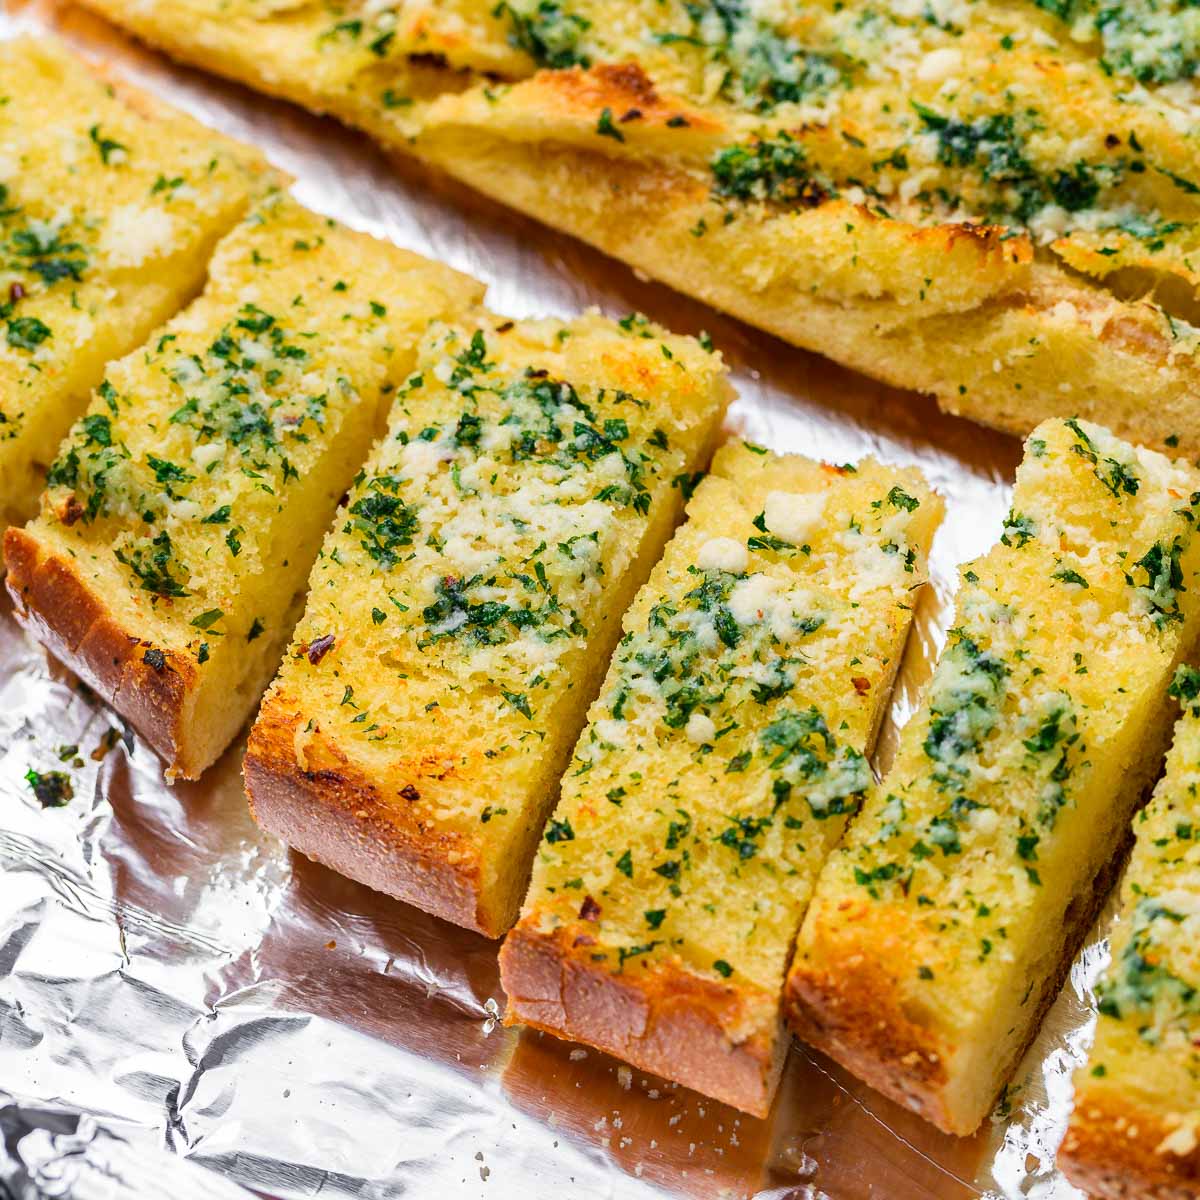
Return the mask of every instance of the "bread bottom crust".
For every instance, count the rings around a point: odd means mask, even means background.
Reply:
[[[182,752],[182,730],[186,700],[197,676],[190,660],[167,649],[152,653],[153,645],[122,625],[81,576],[72,558],[49,551],[23,528],[10,527],[4,535],[4,555],[8,570],[5,583],[14,603],[14,616],[49,652],[99,693],[119,713],[128,719],[142,736],[167,763],[171,775],[195,779],[208,763],[190,763]]]
[[[1196,1200],[1200,1195],[1200,1142],[1183,1155],[1159,1149],[1172,1132],[1160,1117],[1132,1103],[1114,1103],[1116,1097],[1090,1097],[1085,1089],[1077,1094],[1074,1112],[1056,1161],[1068,1178],[1091,1196],[1108,1200]]]
[[[507,938],[500,952],[501,979],[507,996],[506,1025],[522,1023],[562,1038],[582,1042],[759,1118],[768,1114],[788,1045],[780,1020],[738,1042],[727,1031],[746,1006],[740,989],[699,978],[672,964],[662,964],[642,975],[614,974],[610,967],[589,961],[586,936],[566,929],[544,934],[518,924]]]
[[[409,838],[394,812],[384,803],[377,789],[323,738],[320,767],[306,771],[296,760],[293,738],[295,724],[268,699],[252,731],[243,767],[251,814],[261,827],[285,841],[291,848],[353,880],[461,926],[494,938],[502,936],[508,924],[496,928],[481,908],[478,872],[469,864],[454,865],[444,840]]]

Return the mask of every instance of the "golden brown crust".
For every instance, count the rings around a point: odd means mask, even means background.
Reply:
[[[797,960],[788,974],[784,1002],[787,1023],[800,1039],[827,1054],[873,1088],[915,1112],[948,1134],[967,1136],[975,1132],[979,1120],[967,1127],[948,1104],[949,1073],[946,1066],[951,1048],[898,1003],[895,978],[886,964],[908,962],[902,929],[885,946],[872,930],[871,947],[871,955],[861,952],[835,956],[833,968],[822,970]],[[1060,991],[1081,944],[1092,927],[1125,860],[1130,837],[1082,891],[1072,899],[1064,916],[1063,949],[1057,968],[1045,978],[1042,990],[1031,1007],[1024,1037],[1014,1043],[1008,1060],[996,1073],[999,1087],[1008,1079],[1039,1030],[1046,1012]],[[870,913],[870,901],[859,902],[864,916]],[[852,920],[845,909],[840,915],[843,920]]]
[[[747,989],[700,978],[674,963],[658,963],[644,972],[614,974],[610,966],[590,961],[587,930],[573,927],[542,934],[522,922],[511,931],[500,952],[501,979],[507,996],[506,1024],[521,1023],[598,1048],[652,1073],[660,1074],[757,1117],[767,1116],[788,1043],[776,1024],[737,1042],[727,1032],[743,1021],[748,1004]]]
[[[504,935],[505,927],[494,928],[487,913],[480,907],[480,867],[454,834],[423,825],[418,815],[387,801],[381,790],[317,729],[305,734],[305,766],[297,761],[296,736],[302,717],[277,691],[268,696],[252,729],[243,768],[251,812],[257,822],[294,849],[348,877],[440,917],[493,938]],[[419,794],[413,785],[411,805],[419,804]],[[403,798],[406,787],[400,786],[397,794]]]
[[[6,584],[14,603],[14,615],[50,652],[91,686],[122,715],[126,717],[169,766],[185,778],[195,778],[191,764],[179,759],[185,702],[197,676],[191,660],[170,650],[157,648],[120,624],[105,602],[92,591],[70,557],[51,553],[24,529],[10,527],[4,535],[4,555],[8,570]]]
[[[1195,1143],[1187,1153],[1179,1154],[1160,1148],[1173,1132],[1158,1114],[1150,1113],[1125,1097],[1089,1095],[1085,1089],[1077,1098],[1071,1121],[1057,1157],[1058,1165],[1072,1182],[1092,1196],[1113,1200],[1196,1200],[1200,1195],[1200,1142]]]
[[[960,1132],[951,1128],[952,1120],[940,1097],[947,1080],[946,1049],[928,1028],[908,1018],[896,1003],[894,981],[873,957],[860,954],[838,960],[836,972],[794,966],[788,980],[785,1001],[788,1023],[799,1038],[823,1051],[871,1086],[947,1132]]]

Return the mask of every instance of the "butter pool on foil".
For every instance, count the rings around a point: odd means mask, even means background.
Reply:
[[[656,1195],[924,1200],[986,1195],[1060,1200],[1077,1194],[1053,1168],[1069,1108],[1070,1074],[1090,1041],[1091,987],[1107,953],[1102,938],[1088,944],[998,1114],[974,1140],[945,1138],[802,1045],[793,1047],[772,1118],[760,1122],[566,1042],[501,1027],[496,946],[295,858],[251,823],[242,793],[239,744],[197,784],[167,787],[153,754],[17,628],[5,602],[0,615],[0,1195],[138,1198],[236,1197],[243,1187],[276,1197],[638,1197]],[[999,533],[1020,448],[1016,441],[940,415],[931,402],[885,388],[719,316],[568,240],[382,154],[342,128],[170,64],[64,4],[7,0],[0,8],[0,35],[54,27],[75,45],[225,131],[258,144],[295,179],[303,203],[485,279],[492,307],[515,316],[574,313],[591,304],[618,315],[637,309],[683,333],[707,329],[730,363],[739,395],[729,425],[766,446],[841,462],[867,455],[922,468],[948,505],[878,759],[886,762],[945,635],[957,564],[985,550]],[[67,766],[75,796],[65,808],[42,810],[23,779],[28,769],[63,769],[61,748],[78,746]]]

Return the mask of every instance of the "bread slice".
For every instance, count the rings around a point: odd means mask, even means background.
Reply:
[[[1143,444],[1200,452],[1194,397],[1200,389],[1197,247],[1200,243],[1200,147],[1191,135],[1199,96],[1195,21],[1187,8],[1160,4],[1150,20],[1138,6],[1044,5],[976,0],[967,21],[931,19],[922,7],[841,0],[802,5],[706,5],[638,0],[458,0],[452,5],[417,4],[376,18],[353,6],[336,17],[317,2],[258,14],[242,28],[250,5],[220,0],[86,1],[169,52],[344,118],[396,149],[415,153],[462,181],[748,322],[898,386],[930,392],[948,411],[1024,435],[1041,419],[1071,410]],[[414,82],[421,44],[437,48],[442,76]],[[369,50],[383,36],[378,19],[395,25],[380,62]],[[356,70],[352,84],[327,74]]]
[[[253,191],[262,189],[265,164],[256,153],[129,89],[114,90],[54,40],[24,37],[0,43],[0,348],[0,529],[33,516],[48,464],[74,419],[82,413],[107,361],[133,349],[200,289],[214,243],[243,216]]]
[[[1099,1013],[1096,1035],[1087,1064],[1075,1073],[1075,1106],[1057,1161],[1072,1181],[1095,1197],[1191,1200],[1200,1195],[1200,672],[1184,665],[1178,669],[1171,690],[1184,704],[1165,771],[1149,804],[1134,821],[1136,844],[1122,887],[1122,909],[1112,937],[1112,959],[1097,987]]]
[[[688,507],[688,517],[623,620],[624,635],[563,782],[562,798],[546,829],[520,921],[505,941],[500,958],[508,1019],[590,1044],[761,1117],[769,1107],[788,1041],[782,1036],[781,997],[791,946],[820,868],[871,778],[866,758],[887,703],[942,506],[918,472],[865,460],[856,467],[833,467],[732,442],[720,450]]]
[[[502,935],[515,918],[543,823],[557,796],[558,781],[619,632],[620,616],[670,536],[693,473],[708,457],[729,393],[719,357],[692,339],[671,336],[636,316],[617,323],[589,314],[577,320],[516,322],[495,316],[435,327],[423,341],[415,373],[397,394],[389,433],[360,475],[313,571],[305,614],[251,734],[244,772],[255,817],[293,847],[364,883],[491,937]]]
[[[1200,631],[1200,539],[1196,536],[1200,475],[1151,451],[1134,448],[1092,424],[1059,420],[1042,423],[1027,441],[1001,543],[963,570],[954,626],[919,711],[903,730],[896,761],[826,865],[801,930],[786,990],[791,1018],[799,1034],[877,1088],[952,1134],[970,1134],[985,1116],[1029,1041],[1110,885],[1134,807],[1159,768],[1169,727],[1167,688],[1176,665]]]
[[[432,318],[459,312],[482,299],[483,286],[446,268],[348,230],[276,193],[218,246],[205,292],[137,351],[111,365],[89,408],[58,451],[38,519],[5,535],[8,582],[18,619],[130,720],[178,777],[195,778],[218,756],[249,716],[277,665],[301,606],[305,580],[332,515],[378,433],[391,392],[412,366],[418,336]]]

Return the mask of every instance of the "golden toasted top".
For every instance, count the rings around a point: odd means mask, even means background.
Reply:
[[[639,971],[669,956],[702,975],[778,990],[791,940],[825,855],[871,780],[865,753],[886,696],[941,505],[919,474],[865,460],[857,466],[833,467],[740,444],[727,445],[690,503],[687,519],[624,621],[624,635],[564,780],[562,801],[548,826],[526,909],[528,919],[544,929],[577,928],[588,938],[590,958],[616,970]]]
[[[376,420],[396,383],[408,373],[416,340],[431,316],[479,298],[480,287],[448,269],[350,231],[275,194],[219,245],[204,295],[160,330],[146,347],[111,365],[87,413],[75,426],[50,470],[41,524],[80,556],[121,564],[117,574],[128,591],[142,594],[164,620],[170,617],[196,644],[230,632],[225,613],[243,634],[255,615],[236,611],[240,583],[270,570],[280,543],[277,531],[295,485],[335,456],[343,425],[364,407]]]
[[[235,220],[265,164],[253,154],[180,114],[168,113],[138,98],[129,103],[52,41],[23,38],[0,43],[0,439],[19,434],[25,405],[54,384],[76,352],[86,347],[106,307],[137,282],[156,288],[155,273],[170,273],[173,256],[190,253],[205,232]]]
[[[693,340],[669,335],[637,317],[618,324],[590,314],[571,322],[488,319],[482,324],[435,324],[422,343],[415,371],[396,393],[390,432],[358,480],[314,576],[311,601],[297,639],[333,638],[328,658],[319,660],[321,678],[346,667],[354,695],[324,725],[403,749],[406,715],[425,704],[437,706],[441,720],[459,712],[464,721],[483,705],[518,714],[521,738],[544,728],[601,611],[609,579],[620,578],[638,552],[646,516],[665,490],[687,486],[697,437],[719,407],[720,360]],[[401,692],[389,688],[387,677],[360,670],[381,655],[407,680]],[[307,659],[291,668],[303,677]]]
[[[840,899],[865,919],[876,906],[909,909],[927,935],[921,946],[923,979],[954,970],[980,970],[1028,952],[1027,939],[1011,949],[1007,936],[1043,888],[1062,894],[1100,820],[1091,797],[1110,794],[1137,747],[1129,740],[1160,693],[1163,678],[1196,617],[1198,598],[1186,578],[1195,559],[1195,525],[1200,506],[1196,472],[1153,452],[1134,448],[1090,424],[1071,420],[1045,422],[1028,438],[1001,544],[963,569],[954,627],[918,714],[904,730],[896,762],[851,830],[820,893],[830,922]]]

